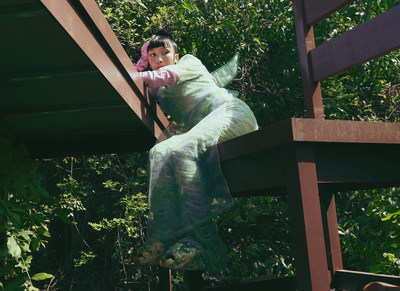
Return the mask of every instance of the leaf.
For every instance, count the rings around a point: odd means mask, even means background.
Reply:
[[[11,256],[15,258],[19,258],[21,255],[21,249],[16,240],[15,237],[11,236],[12,237],[9,237],[7,241],[7,245],[8,251]]]
[[[382,218],[382,222],[383,221],[391,220],[392,218],[397,216],[400,215],[400,210],[398,211],[393,213],[389,213],[385,218]]]
[[[36,236],[32,237],[32,243],[31,241],[32,247],[32,248],[34,251],[38,251],[40,249],[40,245],[41,239]]]
[[[30,236],[33,235],[33,232],[29,230],[22,230],[18,232],[17,235],[23,237],[26,241],[30,241]]]
[[[32,276],[32,280],[39,281],[48,279],[53,278],[53,275],[51,274],[46,273],[42,272],[43,273],[38,273]]]

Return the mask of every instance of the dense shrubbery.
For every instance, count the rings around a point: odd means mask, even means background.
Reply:
[[[50,236],[48,229],[49,217],[46,208],[53,200],[45,189],[41,185],[42,177],[37,171],[37,163],[30,159],[29,154],[23,146],[15,143],[9,136],[1,132],[0,137],[0,248],[0,288],[7,290],[36,290],[37,281],[40,281],[54,277],[43,272],[34,273],[31,267],[34,263],[32,254],[46,247]]]
[[[132,257],[144,238],[147,211],[146,184],[146,153],[79,157],[70,157],[40,161],[39,166],[29,158],[23,148],[15,147],[10,140],[2,137],[0,156],[0,186],[2,198],[0,206],[0,285],[10,289],[11,284],[32,286],[32,279],[49,279],[42,281],[34,281],[33,285],[49,290],[145,290],[157,281],[157,269],[136,267],[132,263]],[[237,50],[241,55],[241,70],[238,78],[231,86],[241,92],[241,96],[254,110],[261,126],[294,116],[303,116],[302,92],[292,15],[291,1],[273,0],[237,1],[215,0],[204,1],[184,0],[180,1],[98,0],[99,5],[133,61],[139,59],[140,45],[160,28],[168,28],[177,36],[181,54],[192,53],[198,56],[209,69],[213,70],[231,58]],[[219,281],[254,277],[258,275],[285,275],[295,273],[290,237],[289,213],[284,197],[240,198],[232,210],[218,218],[219,229],[229,247],[229,268],[219,276]],[[337,201],[345,267],[367,271],[400,273],[400,247],[398,243],[400,209],[398,188],[338,194]],[[395,53],[354,69],[348,74],[330,79],[322,84],[327,118],[339,119],[399,121],[399,53]],[[397,1],[370,1],[366,7],[359,3],[334,15],[326,22],[316,27],[316,35],[325,35],[330,37],[395,5]],[[182,275],[174,274],[175,291],[182,285]],[[332,25],[334,18],[339,24]]]

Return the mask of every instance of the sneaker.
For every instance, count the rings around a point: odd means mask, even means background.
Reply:
[[[201,254],[200,250],[192,244],[187,242],[178,242],[173,245],[164,255],[160,262],[160,266],[170,269],[177,270],[189,271],[198,270],[205,270],[205,264]]]
[[[139,249],[138,252],[138,257],[134,258],[134,260],[135,264],[145,266],[158,265],[165,251],[165,247],[163,243],[159,242],[155,242],[155,243],[146,244]]]

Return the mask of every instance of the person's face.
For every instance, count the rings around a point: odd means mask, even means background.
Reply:
[[[175,54],[175,52],[173,48],[163,47],[156,47],[158,48],[153,48],[148,51],[149,63],[152,70],[157,70],[161,68],[162,67],[169,65],[176,64],[179,58],[179,54]]]

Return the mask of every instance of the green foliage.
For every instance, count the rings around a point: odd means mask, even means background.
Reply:
[[[41,186],[42,177],[37,170],[37,164],[30,158],[28,153],[22,145],[15,144],[10,137],[3,133],[0,136],[0,254],[0,285],[3,290],[38,290],[34,285],[34,281],[42,281],[53,277],[53,275],[43,273],[39,273],[32,275],[32,262],[34,253],[45,247],[50,236],[48,229],[48,219],[44,207],[50,197],[46,190]]]
[[[148,209],[147,198],[147,173],[145,168],[147,161],[146,154],[139,154],[121,155],[112,154],[102,156],[76,157],[46,160],[42,162],[41,166],[47,182],[47,187],[60,202],[49,207],[48,212],[52,214],[52,222],[50,226],[53,237],[49,242],[49,248],[56,251],[51,258],[47,252],[42,252],[42,260],[63,275],[56,278],[48,288],[55,286],[61,288],[83,290],[143,290],[155,282],[157,273],[133,265],[133,258],[137,249],[143,242]],[[79,273],[73,270],[79,268]],[[68,250],[67,254],[61,250]]]
[[[0,286],[6,290],[17,290],[36,286],[43,289],[78,290],[146,290],[157,282],[157,269],[134,266],[132,258],[145,238],[147,214],[147,193],[146,154],[133,154],[59,158],[40,161],[39,170],[23,148],[15,146],[10,140],[2,139],[0,143],[0,186],[2,198],[0,202]],[[133,62],[140,58],[140,46],[160,28],[167,28],[177,37],[181,55],[188,53],[196,55],[212,71],[226,62],[238,51],[241,55],[240,74],[230,88],[241,92],[241,98],[251,106],[261,126],[304,114],[302,91],[293,21],[292,1],[282,0],[229,1],[225,0],[164,0],[97,0],[101,9]],[[219,275],[218,280],[233,280],[250,278],[261,275],[287,275],[295,272],[286,198],[266,197],[238,198],[232,210],[218,218],[219,229],[227,244],[229,258],[228,269]],[[340,230],[345,266],[359,271],[387,272],[399,276],[399,196],[397,188],[343,193],[337,196]],[[326,118],[336,119],[399,121],[399,51],[322,82]],[[335,14],[314,28],[319,44],[398,4],[395,0],[357,2]],[[176,273],[174,277],[174,291],[182,289],[182,274]]]
[[[356,270],[397,275],[400,275],[400,252],[399,235],[400,223],[398,219],[400,212],[400,194],[397,188],[390,188],[388,189],[363,191],[359,191],[348,193],[341,193],[337,196],[339,208],[338,213],[340,227],[339,232],[341,236],[344,261],[347,268]]]
[[[176,36],[181,56],[190,52],[200,58],[207,68],[212,71],[227,62],[237,52],[241,54],[240,72],[237,80],[231,85],[231,89],[238,90],[241,94],[241,98],[251,106],[256,115],[260,125],[266,125],[291,116],[303,116],[303,107],[302,94],[295,35],[293,22],[292,1],[271,0],[267,1],[258,0],[250,2],[221,0],[203,1],[190,0],[178,1],[167,0],[162,2],[153,0],[143,1],[143,6],[134,1],[129,1],[130,5],[135,7],[135,13],[126,6],[127,0],[106,1],[98,0],[99,4],[117,35],[125,47],[129,46],[127,52],[135,63],[140,57],[140,46],[147,40],[160,28],[167,28]],[[124,26],[117,27],[113,24],[120,18],[122,13],[127,21],[134,19],[137,24],[128,29]],[[127,31],[135,31],[136,35],[132,38]]]
[[[292,243],[290,229],[288,205],[285,197],[253,197],[247,198],[237,198],[234,208],[219,218],[220,232],[227,243],[229,261],[227,270],[222,275],[221,280],[247,278],[252,278],[263,275],[280,276],[288,275],[294,273]]]

